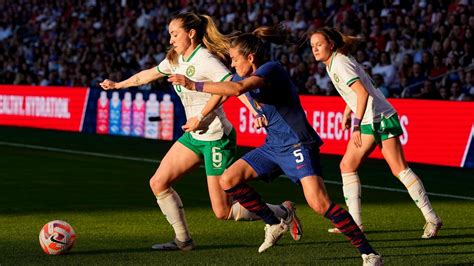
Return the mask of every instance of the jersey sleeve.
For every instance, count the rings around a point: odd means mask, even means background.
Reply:
[[[340,56],[335,63],[336,63],[335,68],[337,75],[341,80],[342,82],[348,86],[350,86],[356,81],[360,79],[360,78],[357,72],[357,67],[356,63],[355,63],[346,56]]]
[[[210,70],[207,74],[209,79],[213,81],[214,82],[219,82],[223,81],[228,78],[231,74],[231,73],[223,63],[214,57],[213,56],[209,57],[208,58],[208,59],[205,64],[206,64],[206,69]]]
[[[166,76],[168,76],[172,74],[172,70],[171,65],[168,59],[164,59],[155,69],[156,69],[156,71]]]

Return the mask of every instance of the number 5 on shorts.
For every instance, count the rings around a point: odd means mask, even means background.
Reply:
[[[293,155],[295,156],[296,160],[295,159],[296,163],[300,163],[304,161],[304,157],[302,153],[301,154],[301,149],[298,149],[293,151]]]

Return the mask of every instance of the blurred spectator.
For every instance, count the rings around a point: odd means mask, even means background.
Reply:
[[[129,1],[65,0],[61,1],[47,0],[40,1],[18,0],[14,1],[0,1],[0,83],[78,86],[95,86],[96,81],[111,75],[118,79],[129,76],[145,66],[155,65],[163,59],[169,46],[169,35],[165,26],[172,13],[182,10],[194,11],[211,15],[222,32],[244,31],[248,32],[261,25],[283,24],[295,40],[303,40],[307,31],[323,26],[335,27],[347,34],[356,35],[364,40],[355,55],[356,61],[371,68],[368,73],[381,74],[392,98],[402,95],[397,87],[409,88],[410,93],[404,93],[406,97],[427,97],[425,91],[426,80],[430,77],[434,90],[454,98],[471,99],[472,78],[467,75],[473,67],[474,0],[419,1],[380,1],[372,0],[364,1],[344,0],[332,1],[269,0],[247,1],[212,0],[204,1],[162,1],[152,2],[143,0]],[[308,45],[284,45],[272,47],[273,59],[280,60],[290,73],[302,93],[315,93],[310,77],[322,94],[332,95],[334,91],[330,85],[325,85],[327,78],[312,60]],[[169,89],[167,81],[159,81],[145,87],[155,89]],[[456,81],[461,89],[461,94],[449,92]]]
[[[314,72],[313,78],[314,76],[315,83],[322,95],[330,95],[330,88],[329,84],[331,83],[330,79],[326,71],[325,66],[322,62],[319,62],[317,66],[317,70],[318,71]]]
[[[380,90],[385,97],[390,97],[390,92],[388,88],[384,83],[384,79],[382,75],[380,74],[374,74],[374,76],[373,76],[376,89]]]
[[[372,74],[374,75],[379,74],[383,77],[383,81],[384,85],[388,90],[388,88],[392,89],[397,90],[399,89],[400,83],[399,77],[397,71],[395,67],[391,62],[390,55],[386,52],[382,52],[380,55],[380,59],[379,63],[375,65],[372,69]]]
[[[450,93],[451,95],[449,99],[452,100],[457,101],[461,101],[466,100],[466,97],[469,97],[463,93],[460,83],[457,81],[454,82],[453,81],[450,87]]]
[[[419,94],[424,82],[427,78],[424,73],[422,68],[420,64],[415,63],[412,68],[412,72],[411,76],[408,77],[406,86],[409,88],[408,94],[411,96],[414,96]]]
[[[422,88],[421,89],[420,93],[417,95],[414,96],[421,99],[431,99],[429,100],[441,99],[441,98],[437,92],[435,90],[433,82],[429,80],[425,80],[425,81]]]

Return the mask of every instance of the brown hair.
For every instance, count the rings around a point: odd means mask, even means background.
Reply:
[[[267,54],[268,42],[279,44],[283,44],[289,42],[289,36],[284,28],[279,26],[261,26],[256,29],[251,33],[244,33],[237,36],[232,39],[230,46],[233,48],[238,47],[239,53],[246,57],[250,54],[254,54],[254,56],[260,60],[266,60]]]
[[[210,52],[221,60],[225,63],[227,62],[229,57],[228,53],[229,43],[229,38],[219,32],[216,26],[211,17],[204,15],[200,15],[190,12],[183,12],[175,15],[170,19],[170,22],[174,20],[180,20],[182,23],[182,28],[187,32],[193,29],[196,31],[196,38],[197,42],[201,42]],[[178,56],[175,50],[171,48],[168,52],[166,57],[172,64],[176,65],[178,60]]]
[[[319,33],[325,37],[327,41],[334,44],[333,50],[343,54],[348,55],[356,50],[361,41],[361,39],[357,37],[353,36],[345,35],[340,32],[335,28],[323,27],[309,33],[309,38],[315,34]]]

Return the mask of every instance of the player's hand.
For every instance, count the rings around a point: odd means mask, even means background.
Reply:
[[[174,74],[169,76],[168,81],[172,83],[174,85],[179,85],[184,87],[189,90],[195,90],[195,82],[194,82],[186,77],[186,76],[179,74]]]
[[[106,79],[102,82],[98,84],[105,90],[113,89],[117,89],[116,84],[117,83],[113,81],[108,79]]]
[[[362,147],[362,143],[361,136],[360,127],[356,126],[358,127],[354,127],[351,138],[355,146],[358,148]]]
[[[255,129],[259,129],[268,125],[268,121],[264,115],[263,114],[259,114],[254,118],[253,127]]]
[[[191,132],[195,131],[199,128],[200,122],[197,117],[192,117],[188,119],[185,125],[182,126],[182,130],[184,130],[186,132]]]
[[[343,117],[341,124],[342,129],[345,130],[350,129],[351,125],[351,118],[350,114],[344,114]]]

